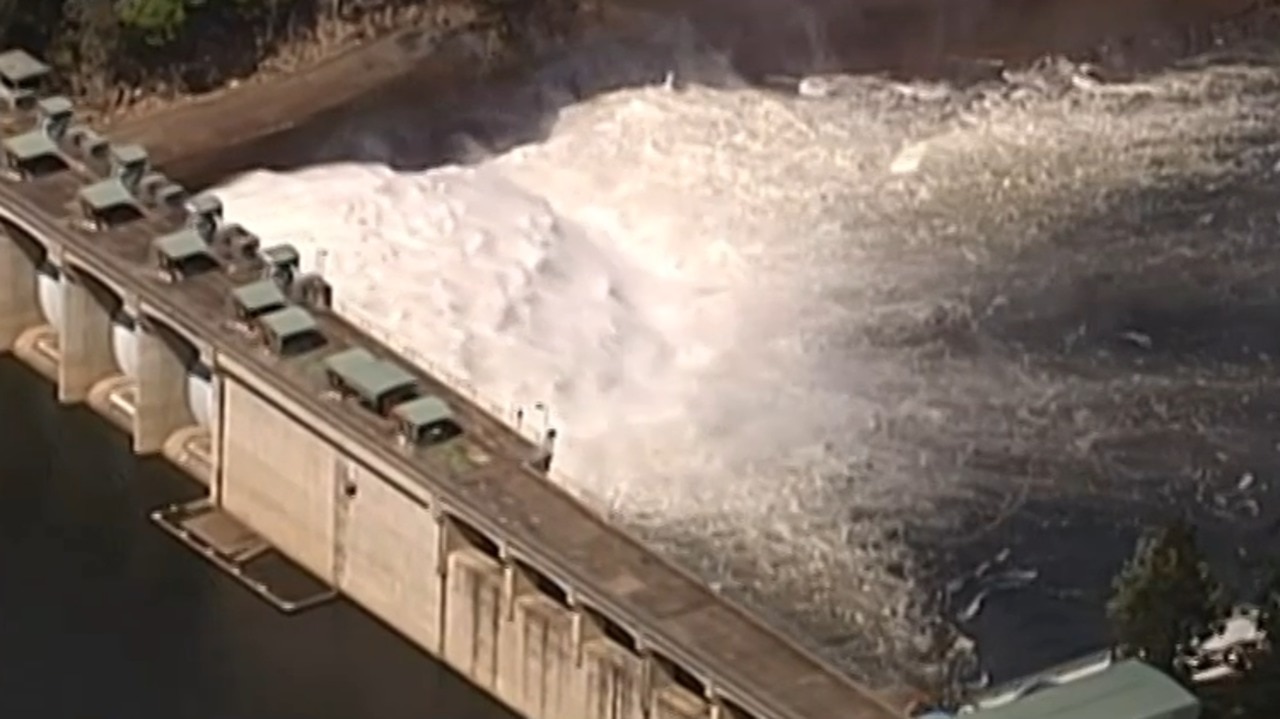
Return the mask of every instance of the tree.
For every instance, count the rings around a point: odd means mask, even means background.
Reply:
[[[154,44],[161,44],[172,40],[186,21],[188,14],[188,6],[201,4],[190,0],[123,0],[115,5],[119,19],[125,26],[134,29],[148,42]]]
[[[85,95],[105,94],[113,82],[112,71],[119,49],[119,26],[111,0],[66,0],[63,6],[63,15],[60,35],[49,59],[61,67],[74,70],[68,74],[73,92]]]
[[[1197,635],[1205,631],[1223,613],[1222,588],[1212,576],[1198,549],[1194,527],[1185,522],[1179,521],[1150,532],[1139,541],[1135,553],[1116,578],[1107,610],[1119,651],[1123,654],[1139,657],[1174,676],[1179,675],[1175,660],[1181,648]]]

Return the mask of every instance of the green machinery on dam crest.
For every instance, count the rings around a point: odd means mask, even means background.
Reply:
[[[321,275],[301,272],[298,251],[287,245],[266,246],[250,232],[225,220],[216,196],[190,194],[151,166],[144,147],[115,144],[76,121],[72,102],[40,91],[49,69],[20,50],[0,54],[4,171],[0,186],[0,350],[11,352],[54,382],[63,403],[84,403],[127,432],[138,455],[164,455],[208,488],[205,499],[155,511],[154,521],[284,611],[298,611],[339,594],[348,597],[529,719],[887,719],[897,716],[884,702],[597,516],[548,479],[553,447],[548,437],[531,437],[351,325],[331,310],[332,290]]]

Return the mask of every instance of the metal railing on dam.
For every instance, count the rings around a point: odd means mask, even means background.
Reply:
[[[534,719],[615,719],[720,717],[742,719],[889,719],[898,715],[876,697],[588,510],[546,477],[551,452],[334,315],[323,278],[299,274],[296,253],[289,246],[263,247],[253,234],[223,221],[220,204],[211,196],[194,197],[150,168],[144,149],[115,145],[74,123],[70,102],[33,91],[45,68],[21,53],[0,54],[6,176],[0,183],[0,344],[56,381],[62,402],[85,402],[130,432],[137,453],[166,455],[209,487],[208,499],[173,520],[182,533],[225,566],[240,572],[268,545],[333,590],[346,595],[521,713]]]

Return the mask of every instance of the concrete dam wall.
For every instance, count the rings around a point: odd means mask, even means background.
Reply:
[[[355,329],[331,310],[331,291],[321,276],[298,274],[297,252],[224,222],[217,198],[192,194],[153,168],[144,147],[114,143],[75,122],[74,109],[64,98],[41,96],[38,82],[48,68],[21,52],[0,55],[0,124],[5,162],[0,192],[0,351],[11,352],[56,383],[61,402],[86,404],[130,434],[136,453],[165,456],[208,488],[205,499],[155,511],[153,520],[284,611],[298,611],[341,592],[528,718],[549,719],[731,718],[736,719],[886,719],[897,715],[881,701],[586,509],[545,477],[555,452],[552,436],[530,436]]]

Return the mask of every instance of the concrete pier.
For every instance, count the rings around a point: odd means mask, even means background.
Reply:
[[[510,704],[531,719],[553,719],[573,715],[583,704],[583,688],[578,680],[577,641],[578,617],[550,598],[534,594],[518,597],[514,603],[511,633],[514,637],[512,649],[513,662],[510,671],[513,686],[509,698]]]
[[[92,387],[102,380],[121,372],[116,365],[111,342],[111,320],[109,309],[104,306],[90,285],[91,280],[71,268],[64,268],[60,285],[61,293],[62,320],[58,335],[61,361],[59,366],[58,397],[61,402],[69,404],[84,402]]]
[[[500,677],[499,658],[504,625],[502,608],[503,581],[501,565],[477,551],[465,549],[451,553],[447,559],[446,580],[446,617],[442,657],[446,662],[479,686],[499,696],[512,691],[510,677]]]
[[[38,303],[36,286],[37,278],[33,262],[23,251],[18,242],[5,233],[0,232],[0,352],[10,352],[19,336],[26,330],[43,322]]]
[[[710,716],[710,708],[706,701],[705,697],[700,696],[685,688],[674,684],[668,684],[669,680],[664,678],[654,687],[653,704],[651,712],[652,719],[705,719]]]
[[[250,565],[266,555],[282,557],[319,590],[276,605],[292,612],[339,591],[530,719],[891,719],[897,716],[884,702],[615,528],[547,479],[548,451],[494,415],[352,326],[330,309],[330,290],[321,277],[298,275],[297,252],[224,225],[216,197],[192,197],[150,169],[141,147],[114,147],[110,168],[89,167],[70,149],[28,134],[5,149],[18,176],[32,153],[59,152],[67,169],[38,177],[0,182],[0,340],[55,381],[64,402],[84,402],[130,432],[138,454],[162,453],[208,486],[208,496],[193,505],[157,509],[156,521],[267,600],[277,595]],[[42,252],[66,268],[56,277],[60,319],[45,318],[35,278]],[[135,321],[113,328],[122,313]],[[45,321],[61,327],[50,336]]]
[[[167,439],[177,430],[194,423],[187,407],[187,370],[182,360],[171,347],[162,329],[153,321],[140,321],[135,331],[137,372],[133,438],[134,451],[141,455],[160,453]]]
[[[609,719],[644,719],[647,695],[649,691],[647,665],[642,658],[604,637],[595,637],[582,643],[582,680],[585,684],[584,699],[585,716],[605,717]]]

